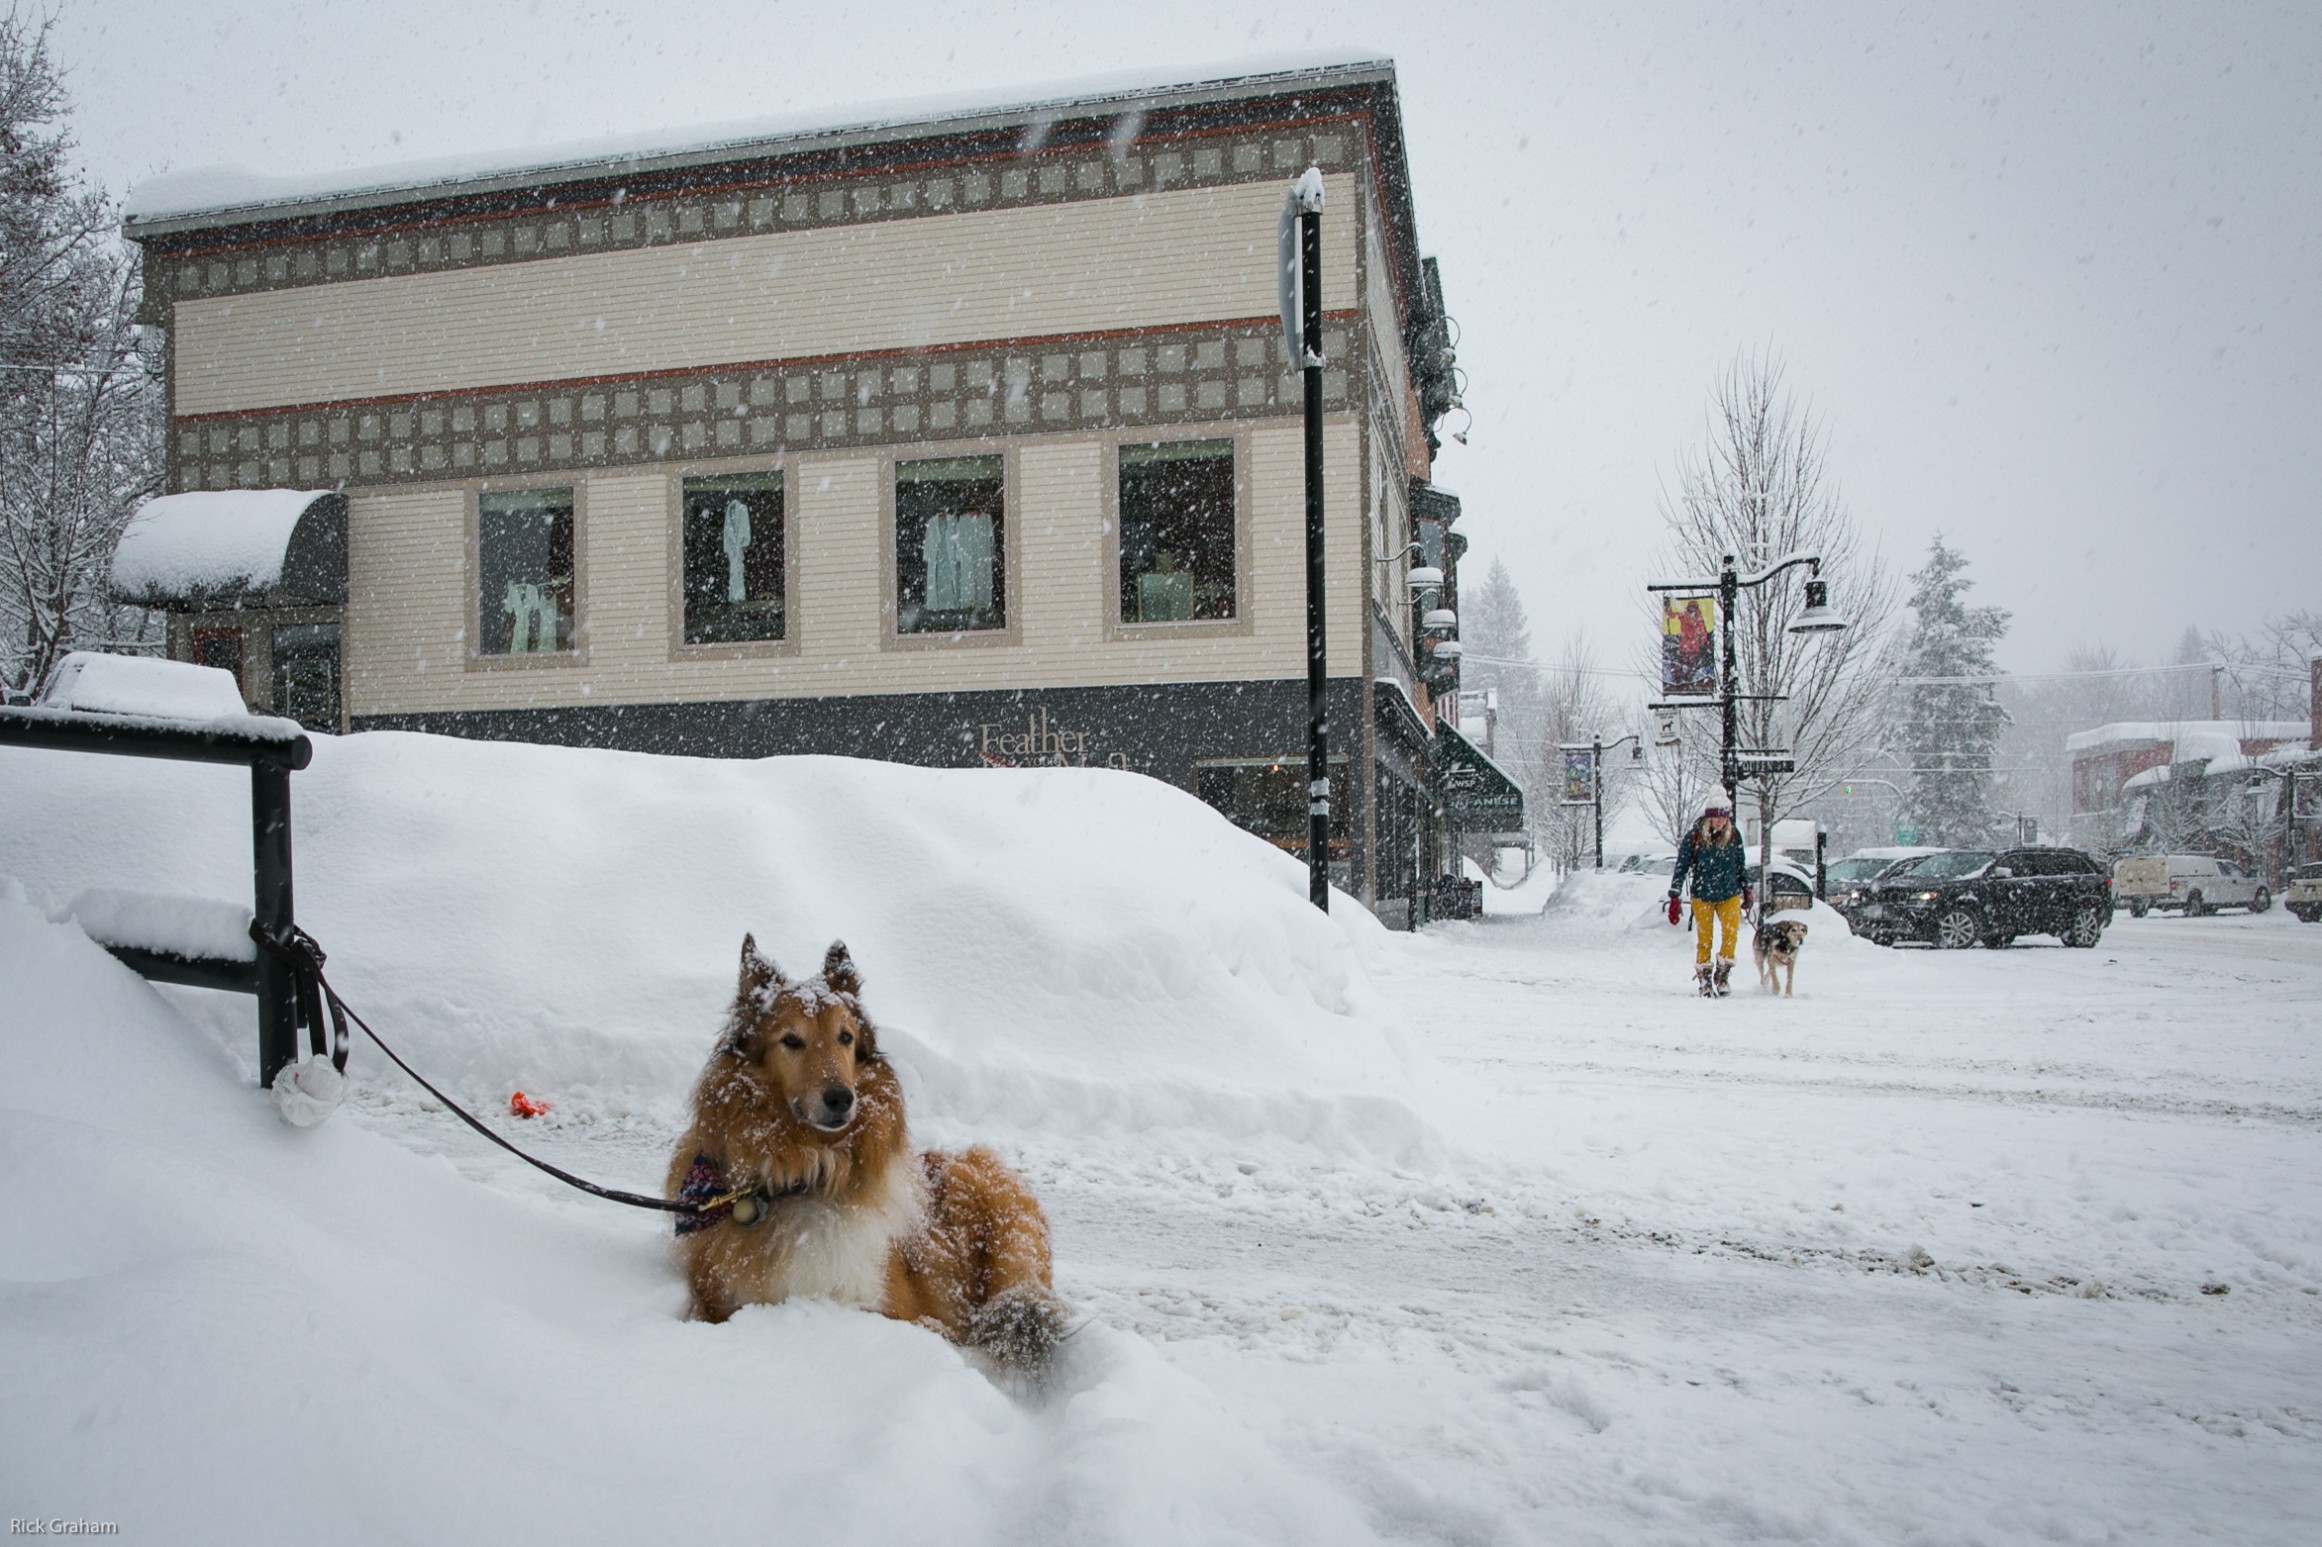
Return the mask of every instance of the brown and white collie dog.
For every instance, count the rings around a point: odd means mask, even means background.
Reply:
[[[742,1305],[811,1296],[849,1303],[929,1326],[1017,1377],[1042,1378],[1065,1332],[1066,1311],[1052,1289],[1048,1229],[1031,1191],[989,1149],[915,1152],[909,1139],[902,1091],[859,1000],[861,978],[843,942],[831,945],[817,978],[790,980],[745,936],[734,1005],[692,1096],[692,1122],[671,1157],[666,1195],[713,1207],[678,1219],[677,1254],[689,1280],[692,1317],[721,1323]]]

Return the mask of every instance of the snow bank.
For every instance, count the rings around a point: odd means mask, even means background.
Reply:
[[[74,651],[57,664],[39,702],[43,708],[110,713],[176,721],[238,720],[246,726],[253,720],[232,672],[152,657]]]
[[[191,960],[207,959],[256,961],[256,946],[248,931],[253,917],[250,905],[217,899],[171,896],[98,888],[81,892],[55,919],[75,921],[92,940],[104,945],[129,947],[175,955]]]
[[[1354,1504],[1285,1463],[1262,1434],[1135,1338],[1093,1325],[1069,1346],[1057,1393],[1042,1405],[1014,1402],[930,1331],[819,1303],[748,1309],[723,1328],[686,1323],[659,1216],[481,1186],[350,1122],[295,1131],[151,989],[67,925],[53,924],[0,888],[0,1256],[0,1474],[13,1516],[108,1520],[129,1536],[191,1543],[803,1539],[836,1543],[1353,1542],[1374,1539]]]
[[[1656,931],[1691,948],[1693,937],[1689,904],[1680,927],[1669,926],[1666,913],[1667,873],[1621,873],[1580,870],[1568,874],[1548,902],[1543,916],[1564,936],[1575,939]],[[1840,942],[1855,943],[1854,933],[1842,914],[1818,899],[1803,914],[1817,948],[1827,948]],[[1775,915],[1794,918],[1800,915],[1794,910]],[[1745,927],[1744,956],[1748,953]]]
[[[749,931],[786,971],[813,972],[832,939],[846,939],[865,975],[865,1001],[902,1066],[920,1114],[954,1124],[1071,1133],[1176,1127],[1283,1134],[1377,1156],[1420,1154],[1434,1142],[1407,1102],[1416,1070],[1363,965],[1387,934],[1343,896],[1327,918],[1305,902],[1305,870],[1179,790],[1108,770],[928,770],[826,757],[724,762],[378,733],[316,741],[313,767],[293,778],[299,920],[330,950],[333,979],[358,1009],[429,1076],[481,1102],[505,1102],[510,1089],[667,1112],[680,1100],[706,1055],[733,985],[740,939]],[[249,782],[241,772],[0,748],[0,795],[12,817],[0,863],[51,904],[92,886],[237,897],[249,888]],[[358,1046],[357,1081],[401,1081]]]

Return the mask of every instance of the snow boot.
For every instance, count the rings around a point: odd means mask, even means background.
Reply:
[[[1702,964],[1695,968],[1695,981],[1697,993],[1702,997],[1709,997],[1713,996],[1712,969],[1708,964]]]
[[[1726,997],[1730,992],[1729,979],[1734,962],[1729,958],[1720,958],[1715,966],[1712,989],[1715,997]]]

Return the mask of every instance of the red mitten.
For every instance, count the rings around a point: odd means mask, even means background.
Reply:
[[[1669,923],[1674,926],[1680,923],[1681,905],[1677,893],[1671,893],[1668,898],[1666,912]]]
[[[1745,886],[1741,894],[1742,906],[1745,913],[1754,912],[1754,893],[1752,889]]]

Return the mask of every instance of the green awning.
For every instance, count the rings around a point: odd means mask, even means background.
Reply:
[[[1508,831],[1524,827],[1523,792],[1502,769],[1447,721],[1439,718],[1430,750],[1449,825],[1462,830]]]

